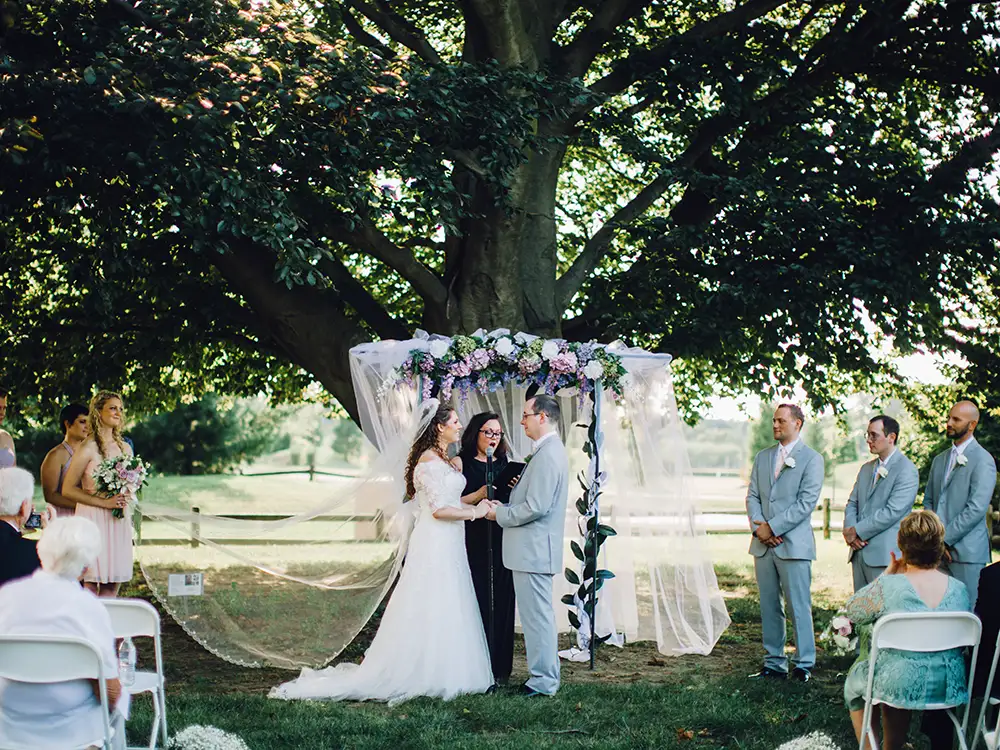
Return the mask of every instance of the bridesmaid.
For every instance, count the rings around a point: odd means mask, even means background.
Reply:
[[[514,630],[514,593],[512,573],[502,563],[502,528],[496,523],[465,524],[467,554],[485,631],[488,639],[494,678],[499,683],[506,683],[512,671]],[[473,507],[487,496],[486,480],[487,448],[494,447],[494,477],[508,464],[507,448],[498,414],[486,412],[473,416],[463,434],[459,455],[455,460],[466,479],[462,502]],[[494,611],[494,635],[490,641],[488,609],[491,577],[493,581]],[[488,540],[491,533],[493,538],[493,568],[490,572],[488,561]]]
[[[124,424],[124,410],[122,398],[116,393],[100,391],[91,400],[89,411],[90,436],[74,454],[64,477],[62,494],[68,501],[76,503],[76,515],[87,517],[97,525],[101,533],[102,546],[96,561],[85,573],[83,579],[85,586],[100,596],[116,597],[121,584],[131,579],[133,570],[132,521],[130,512],[120,519],[112,515],[113,508],[125,508],[131,498],[125,494],[106,499],[96,493],[93,472],[103,460],[124,454],[132,455],[132,451],[122,438],[121,431]]]
[[[64,434],[64,439],[60,444],[49,451],[42,463],[40,471],[41,484],[46,505],[59,515],[73,515],[76,505],[62,494],[63,483],[73,455],[83,444],[89,436],[89,411],[87,407],[75,403],[62,408],[60,415],[60,421]]]
[[[16,465],[16,457],[13,439],[9,433],[0,428],[0,468],[8,468]],[[0,424],[2,424],[6,416],[8,394],[4,390],[0,390]]]

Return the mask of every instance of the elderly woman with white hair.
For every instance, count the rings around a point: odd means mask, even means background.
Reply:
[[[55,635],[80,637],[92,643],[101,653],[105,674],[113,677],[107,680],[109,702],[114,707],[123,693],[118,679],[114,634],[109,615],[98,598],[79,584],[85,569],[94,562],[101,547],[101,534],[93,522],[80,516],[53,519],[36,546],[42,567],[29,577],[14,581],[0,588],[0,635]],[[79,680],[50,684],[35,684],[9,681],[0,678],[0,745],[16,745],[42,749],[76,747],[99,744],[103,729],[97,680]],[[123,723],[117,710],[111,719],[116,726],[116,747],[124,747]]]
[[[23,537],[22,533],[33,511],[32,500],[34,492],[34,480],[31,474],[23,469],[14,467],[0,468],[0,586],[12,580],[32,574],[40,565],[36,550],[36,542]],[[48,511],[41,516],[43,525],[47,522],[49,515]]]

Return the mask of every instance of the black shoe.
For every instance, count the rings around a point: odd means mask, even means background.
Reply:
[[[760,672],[750,675],[749,678],[754,679],[766,678],[783,680],[787,678],[787,673],[782,671],[774,670],[765,666]]]
[[[521,688],[519,692],[520,695],[526,697],[547,697],[547,694],[542,693],[531,688],[525,684]]]
[[[485,692],[485,694],[490,695],[497,693],[499,687],[497,683],[493,683]]]
[[[796,667],[791,673],[790,679],[804,683],[808,683],[811,679],[811,673],[805,669]]]

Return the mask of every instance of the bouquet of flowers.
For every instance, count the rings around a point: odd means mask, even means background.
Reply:
[[[250,750],[241,738],[213,726],[193,725],[188,727],[170,739],[167,746],[170,750]]]
[[[93,477],[97,493],[109,498],[125,494],[134,496],[146,483],[150,465],[138,457],[123,454],[118,456],[106,459],[94,470]],[[116,518],[125,518],[124,508],[113,508],[112,515]]]
[[[836,656],[844,656],[853,654],[858,645],[858,636],[853,622],[842,612],[838,612],[832,619],[830,623],[818,639],[830,653]]]

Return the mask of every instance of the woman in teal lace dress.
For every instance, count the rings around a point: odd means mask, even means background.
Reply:
[[[903,519],[898,535],[898,545],[902,556],[898,561],[893,553],[891,564],[881,576],[852,596],[845,606],[846,615],[859,629],[860,655],[847,674],[844,692],[859,743],[864,706],[863,696],[867,681],[871,635],[876,621],[883,615],[902,612],[971,611],[970,603],[965,584],[937,570],[945,553],[943,524],[933,512],[919,509]],[[872,723],[876,727],[881,712],[883,735],[882,750],[896,750],[904,746],[911,712],[935,703],[961,703],[967,700],[967,671],[961,649],[930,653],[886,649],[879,652],[873,687],[874,701]]]

